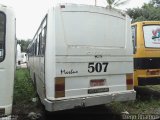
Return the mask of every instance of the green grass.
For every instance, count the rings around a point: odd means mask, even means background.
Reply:
[[[107,105],[107,107],[109,107],[114,111],[112,112],[121,113],[125,111],[129,112],[131,114],[155,114],[156,110],[160,108],[160,102],[159,100],[151,99],[149,100],[139,100],[124,102],[114,102]]]
[[[32,83],[32,81],[29,75],[29,71],[26,69],[20,69],[16,70],[15,82],[14,87],[14,100],[13,98],[14,104],[25,103],[26,103],[30,102],[33,97],[35,97],[36,94],[35,93]]]

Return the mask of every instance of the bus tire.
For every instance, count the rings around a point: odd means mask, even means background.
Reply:
[[[36,81],[36,77],[34,72],[33,81],[33,85],[36,95],[36,97],[38,97],[37,86]]]
[[[42,104],[39,96],[37,90],[37,86],[35,72],[34,75],[33,85],[35,92],[35,96],[37,99],[37,106],[42,106]]]

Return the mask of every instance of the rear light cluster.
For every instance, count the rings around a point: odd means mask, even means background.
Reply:
[[[63,77],[56,77],[55,80],[55,98],[64,97],[65,97],[65,78]]]
[[[133,88],[133,74],[131,73],[129,74],[127,74],[126,77],[126,82],[127,90],[132,90]]]
[[[147,70],[146,74],[147,72],[147,75],[160,75],[160,70]]]

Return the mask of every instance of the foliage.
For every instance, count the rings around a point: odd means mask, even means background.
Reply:
[[[30,39],[26,40],[17,40],[17,43],[21,45],[21,50],[22,52],[26,52],[27,50],[27,48],[31,41]]]
[[[33,97],[35,97],[35,95],[36,95],[33,87],[32,82],[29,76],[29,71],[26,69],[18,69],[17,71],[16,69],[16,74],[14,88],[14,104],[18,104],[22,102],[25,103],[26,103],[30,102]]]
[[[113,112],[117,113],[121,113],[126,111],[130,113],[128,114],[155,114],[157,111],[159,114],[160,101],[158,100],[152,99],[148,99],[150,100],[137,100],[133,101],[121,102],[113,102],[109,104],[105,105],[108,107],[112,109],[113,111]]]
[[[145,21],[152,21],[150,20],[156,21],[160,21],[160,13],[159,15],[160,11],[160,1],[158,0],[152,0],[147,4],[145,4],[141,7],[143,8],[138,8],[128,9],[127,11],[128,15],[132,18],[132,22]]]
[[[106,0],[108,4],[108,6],[106,7],[113,8],[117,6],[121,6],[120,5],[124,4],[130,0]]]
[[[150,4],[155,6],[156,7],[160,7],[160,0],[151,0]]]

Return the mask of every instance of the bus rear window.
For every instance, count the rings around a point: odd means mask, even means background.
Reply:
[[[160,48],[160,25],[146,25],[148,26],[143,26],[144,35],[145,47],[154,48]]]
[[[6,18],[4,13],[0,12],[0,61],[1,63],[4,59],[5,53],[5,28]]]

